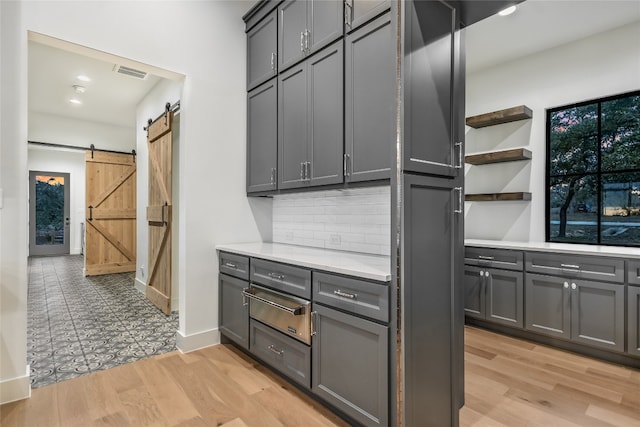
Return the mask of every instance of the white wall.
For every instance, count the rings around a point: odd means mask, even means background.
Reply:
[[[81,225],[84,221],[85,205],[85,151],[52,149],[33,147],[29,147],[28,156],[28,167],[29,171],[42,171],[66,173],[70,173],[70,183],[68,183],[70,190],[70,254],[79,254],[81,251]]]
[[[27,216],[27,31],[33,31],[184,74],[185,78],[181,102],[180,189],[178,204],[179,214],[179,247],[180,315],[178,344],[183,350],[214,343],[218,340],[217,277],[218,272],[214,247],[217,243],[256,241],[270,234],[270,201],[262,199],[248,202],[245,193],[246,56],[244,26],[241,17],[253,3],[241,1],[211,1],[207,2],[159,1],[129,2],[1,1],[1,54],[0,75],[2,80],[0,186],[4,187],[5,204],[1,214],[2,238],[0,245],[1,310],[0,317],[0,379],[2,386],[2,401],[28,394],[28,376],[26,372]],[[11,395],[4,384],[12,384]]]
[[[31,141],[88,147],[92,144],[97,148],[129,152],[136,147],[135,132],[133,128],[84,120],[72,119],[72,118],[37,112],[29,112],[28,138]]]
[[[391,199],[389,186],[301,193],[273,196],[273,242],[367,253],[378,255],[390,255],[390,237]]]
[[[533,110],[533,119],[480,129],[466,128],[466,154],[527,146],[532,151],[533,159],[529,161],[477,166],[466,165],[465,182],[465,193],[476,193],[510,191],[531,191],[532,202],[466,202],[465,238],[525,241],[545,241],[545,131],[546,109],[640,89],[640,22],[629,25],[475,73],[467,76],[466,117],[524,104]]]

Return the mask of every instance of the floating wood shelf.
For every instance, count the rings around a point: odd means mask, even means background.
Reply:
[[[532,118],[532,110],[524,105],[514,107],[510,108],[474,116],[466,118],[466,124],[471,127],[476,128],[480,128],[500,124],[527,119]]]
[[[527,201],[531,200],[531,192],[508,192],[506,193],[498,193],[476,194],[469,194],[465,195],[465,201]]]
[[[531,151],[524,148],[514,149],[501,151],[478,154],[465,156],[465,163],[476,165],[480,165],[513,161],[528,160],[532,158],[532,154]]]

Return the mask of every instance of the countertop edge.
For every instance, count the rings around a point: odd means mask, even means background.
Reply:
[[[557,253],[561,253],[579,255],[604,256],[618,258],[635,258],[640,259],[640,248],[634,248],[615,246],[580,245],[542,242],[527,242],[505,241],[474,239],[465,239],[465,246],[513,250],[531,251]]]
[[[243,244],[220,244],[215,246],[215,250],[226,252],[277,262],[294,265],[321,271],[349,276],[380,282],[389,282],[391,279],[391,273],[379,273],[371,271],[366,271],[361,269],[330,265],[309,259],[309,256],[303,257],[299,257],[275,254],[271,253],[266,253],[241,247],[244,245],[248,246],[253,245],[272,245],[276,248],[279,247],[291,249],[297,248],[293,245],[256,243]],[[378,259],[385,258],[384,256],[359,253],[351,253],[344,251],[331,250],[319,248],[299,247],[303,250],[307,250],[311,252],[317,252],[319,259],[323,254],[338,255],[344,259],[355,258],[365,258]],[[376,269],[372,265],[371,269]],[[389,270],[390,268],[390,259],[389,261]]]

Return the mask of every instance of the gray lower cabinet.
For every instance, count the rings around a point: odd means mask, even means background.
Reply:
[[[285,375],[292,380],[306,388],[310,388],[311,374],[311,351],[310,347],[275,330],[253,319],[250,319],[250,352],[267,363],[272,367]]]
[[[279,80],[278,118],[279,122],[278,147],[279,159],[279,178],[278,187],[282,189],[341,183],[343,182],[343,87],[342,83],[343,61],[343,48],[341,42],[337,42],[280,75]]]
[[[343,5],[341,0],[286,0],[278,8],[280,16],[280,24],[278,34],[279,57],[278,62],[280,70],[284,70],[339,38],[343,33]]]
[[[313,368],[312,391],[327,402],[365,426],[389,426],[388,344],[389,328],[383,325],[319,305],[314,303],[315,334],[313,339],[312,352]]]
[[[277,146],[278,140],[277,123],[277,94],[277,79],[275,78],[249,92],[247,96],[247,164],[246,168],[247,172],[246,184],[248,193],[271,191],[277,189]]]
[[[389,178],[395,131],[395,38],[392,30],[390,14],[386,14],[365,25],[346,37],[345,44],[345,181],[352,182]]]
[[[525,328],[542,334],[570,340],[595,347],[624,352],[624,285],[526,273],[526,317]]]
[[[524,326],[523,276],[523,272],[486,268],[481,268],[473,266],[465,266],[464,286],[465,290],[465,315],[509,326],[521,328]]]
[[[637,356],[640,356],[640,287],[634,286],[628,286],[627,307],[628,316],[627,329],[627,353]]]
[[[371,19],[389,9],[390,5],[390,0],[345,0],[345,29],[348,33],[354,30]]]
[[[257,24],[247,31],[247,89],[249,90],[277,75],[277,12],[275,9],[265,17]]]
[[[248,304],[243,296],[242,291],[250,286],[248,282],[223,274],[219,274],[219,328],[221,333],[226,337],[245,349],[249,349],[249,319]]]

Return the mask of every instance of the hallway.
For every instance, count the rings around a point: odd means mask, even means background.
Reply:
[[[101,276],[83,277],[83,257],[79,255],[51,257],[30,257],[29,262],[27,355],[31,370],[31,387],[35,388],[77,377],[87,373],[107,369],[175,350],[175,335],[178,328],[178,314],[174,311],[170,316],[166,316],[148,301],[134,286],[134,273],[124,273]]]

